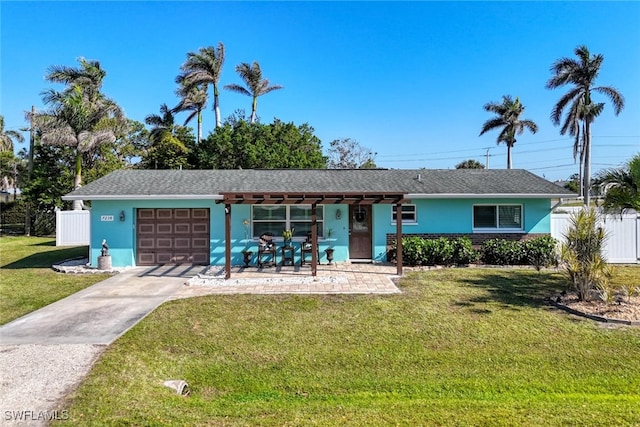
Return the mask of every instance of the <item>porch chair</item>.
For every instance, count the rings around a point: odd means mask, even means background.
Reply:
[[[311,255],[311,259],[310,262],[312,262],[312,254],[313,249],[312,242],[312,233],[308,233],[304,242],[301,243],[301,265],[304,265],[306,261],[306,256],[307,254]],[[316,251],[317,264],[320,264],[319,253],[319,245],[317,244],[315,249]]]
[[[261,268],[264,266],[264,258],[270,259],[269,264],[272,265],[276,265],[277,261],[276,256],[276,246],[273,240],[273,233],[269,232],[264,232],[260,237],[258,248],[257,263],[258,267]]]

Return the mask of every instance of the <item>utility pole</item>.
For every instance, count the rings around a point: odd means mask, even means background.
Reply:
[[[492,147],[488,147],[490,148],[486,148],[486,154],[485,169],[489,169],[489,160],[490,156],[489,151]]]
[[[34,118],[36,110],[34,105],[31,109],[30,120],[30,145],[28,159],[28,171],[27,182],[30,182],[32,177],[34,155],[35,137]],[[25,209],[25,235],[30,237],[31,233],[31,203],[27,201]]]

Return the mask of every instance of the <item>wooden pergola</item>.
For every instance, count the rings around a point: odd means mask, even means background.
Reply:
[[[397,274],[402,276],[402,222],[401,218],[402,204],[408,202],[404,194],[394,193],[289,193],[285,192],[263,193],[237,192],[226,192],[221,194],[222,198],[215,202],[225,204],[225,279],[229,279],[231,275],[231,224],[232,204],[246,204],[291,205],[295,204],[311,206],[312,247],[317,249],[317,205],[337,204],[356,205],[391,204],[395,205],[397,214],[396,229],[397,253]],[[317,276],[317,262],[318,256],[317,251],[313,249],[312,253],[311,268],[312,276]]]

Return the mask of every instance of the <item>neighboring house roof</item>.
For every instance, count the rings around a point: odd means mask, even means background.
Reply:
[[[64,196],[65,200],[175,199],[221,199],[224,193],[281,194],[322,194],[326,193],[343,194],[403,194],[409,198],[525,197],[530,198],[550,198],[571,197],[575,194],[525,170],[505,169],[402,170],[398,169],[258,169],[232,170],[128,170],[115,171]]]

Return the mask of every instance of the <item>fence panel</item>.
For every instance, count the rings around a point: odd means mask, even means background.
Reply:
[[[81,246],[90,244],[90,211],[86,210],[77,210],[75,211],[56,211],[56,246]]]
[[[604,215],[601,224],[605,231],[608,235],[608,239],[604,245],[603,252],[608,262],[613,263],[638,263],[640,256],[640,217],[635,213],[628,213],[621,216],[617,215]],[[570,224],[570,213],[558,212],[554,212],[551,216],[551,236],[560,241],[564,240],[564,235]]]

